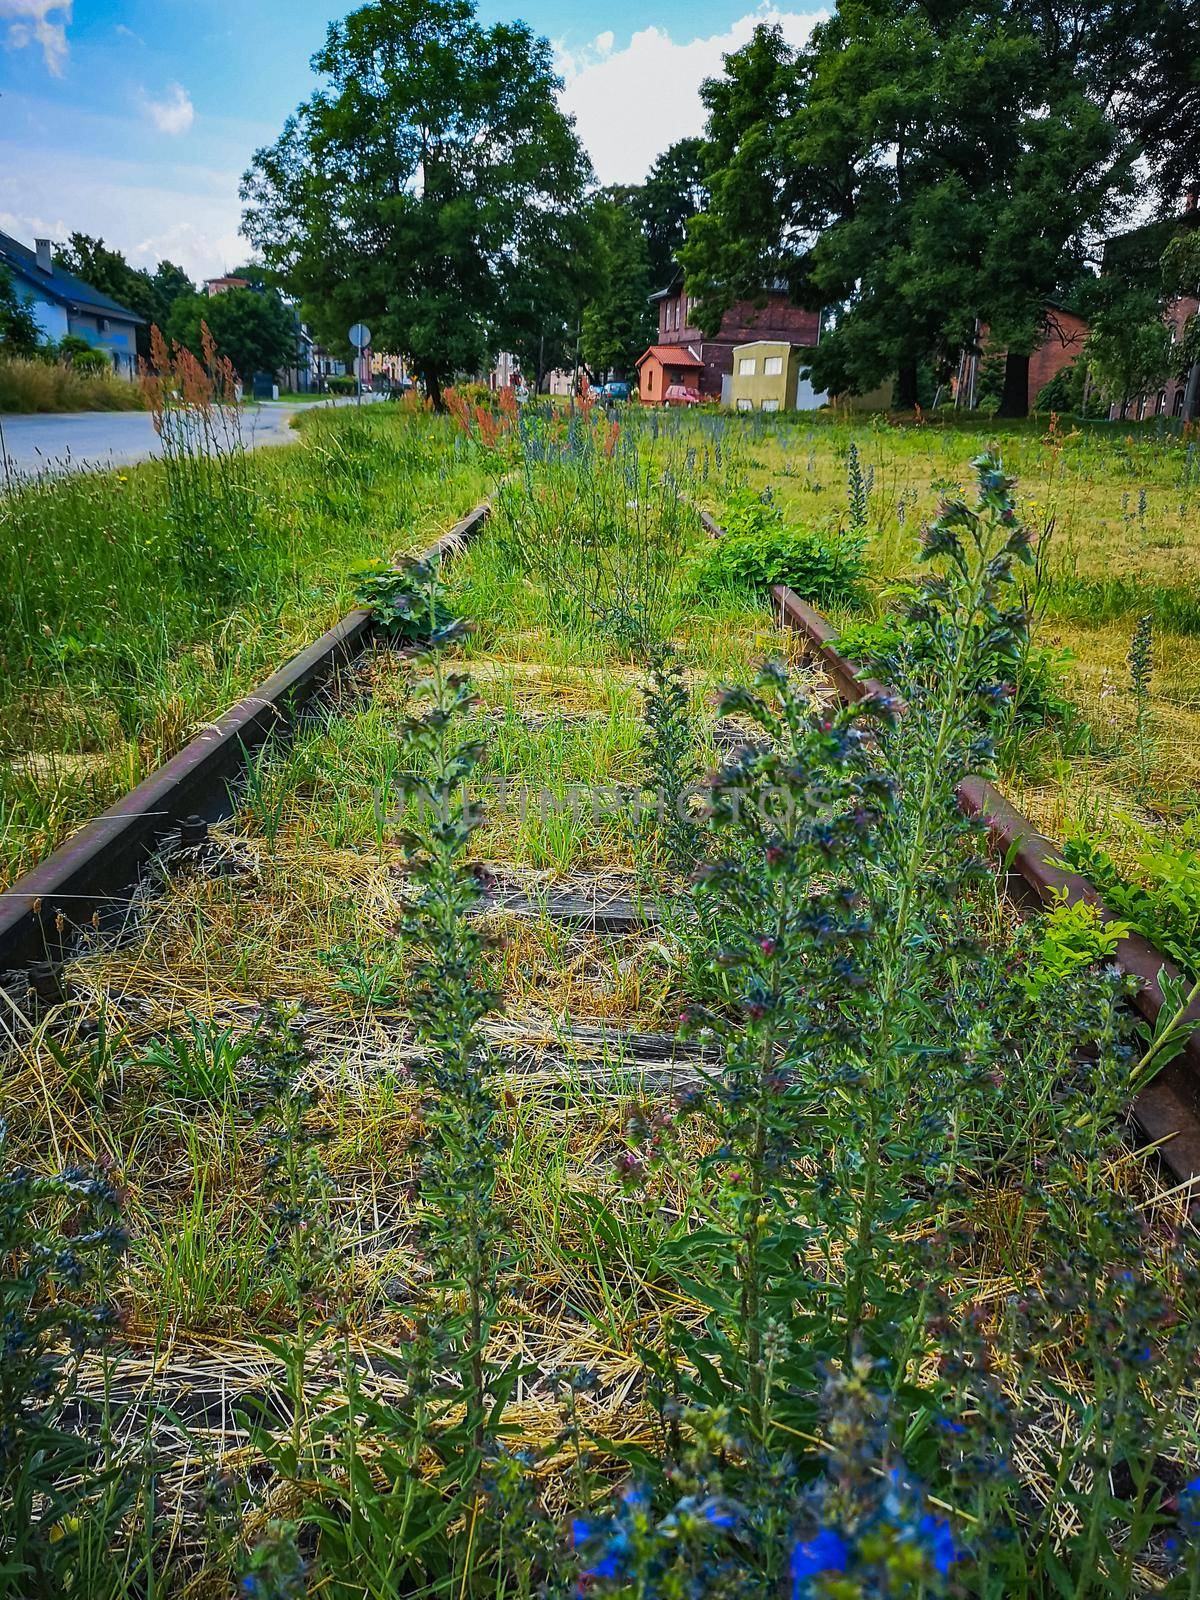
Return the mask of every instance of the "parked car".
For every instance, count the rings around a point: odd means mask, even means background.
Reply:
[[[598,387],[596,393],[599,398],[606,401],[627,401],[630,397],[630,386],[628,382],[622,381],[610,381]]]
[[[670,385],[665,392],[664,401],[668,405],[693,406],[701,403],[701,396],[698,390],[685,385]]]

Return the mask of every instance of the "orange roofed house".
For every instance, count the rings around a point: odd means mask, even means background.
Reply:
[[[668,387],[680,385],[699,390],[704,367],[702,359],[683,345],[652,345],[637,362],[639,381],[639,397],[644,404],[663,404]]]
[[[748,300],[734,302],[725,314],[718,334],[710,339],[688,321],[694,301],[685,293],[683,268],[677,267],[669,284],[650,298],[657,308],[659,323],[658,338],[639,362],[641,400],[661,401],[663,390],[656,387],[653,396],[647,395],[647,368],[661,369],[664,363],[687,375],[670,379],[698,389],[704,399],[729,403],[735,347],[754,341],[773,341],[794,346],[817,346],[820,333],[820,313],[802,309],[790,300],[784,287],[778,283],[764,293],[762,306]],[[664,358],[662,351],[674,352]]]

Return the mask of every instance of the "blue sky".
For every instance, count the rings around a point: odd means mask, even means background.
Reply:
[[[350,8],[320,0],[59,0],[0,0],[0,229],[30,242],[35,235],[62,237],[74,228],[102,236],[142,265],[168,255],[198,277],[227,269],[246,253],[238,234],[237,183],[255,148],[275,138],[285,116],[313,87],[309,61],[330,20]],[[817,14],[797,0],[611,0],[603,7],[577,0],[478,0],[479,18],[488,22],[518,15],[553,42],[566,84],[563,97],[603,181],[638,181],[657,152],[675,138],[700,130],[699,82],[720,67],[722,53],[743,43],[757,19],[779,20],[794,42],[804,37]]]

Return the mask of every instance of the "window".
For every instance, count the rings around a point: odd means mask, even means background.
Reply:
[[[739,376],[751,376],[756,374],[756,358],[750,357],[743,357],[739,359]]]
[[[777,398],[763,399],[761,410],[764,412],[777,412],[779,409],[779,402]]]
[[[777,376],[782,374],[783,368],[783,358],[780,356],[769,356],[764,359],[763,373],[768,376]]]
[[[739,397],[736,403],[738,412],[748,412],[754,410],[753,402],[750,398]]]

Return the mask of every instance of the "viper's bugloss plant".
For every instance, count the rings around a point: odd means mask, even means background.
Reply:
[[[427,675],[415,689],[425,708],[405,720],[399,733],[412,765],[401,781],[413,820],[401,835],[413,891],[400,930],[414,959],[409,1000],[420,1057],[418,1072],[423,1088],[417,1201],[422,1250],[429,1268],[428,1311],[445,1354],[461,1373],[466,1433],[480,1461],[485,1442],[490,1394],[486,1346],[493,1319],[507,1229],[494,1196],[499,1130],[491,1057],[480,1024],[498,1001],[485,980],[484,961],[488,937],[471,914],[480,896],[479,881],[466,859],[471,836],[483,819],[465,790],[484,752],[480,741],[463,735],[462,720],[476,698],[467,677],[447,670],[443,655],[436,648],[422,662]],[[435,645],[447,643],[456,633],[452,626],[435,635]]]
[[[849,445],[847,455],[847,480],[850,529],[860,535],[867,528],[870,485],[869,477],[863,473],[857,445],[852,439]]]
[[[403,643],[427,641],[451,622],[451,614],[444,595],[436,563],[406,557],[398,565],[381,562],[360,570],[355,576],[355,597],[393,639]]]
[[[112,1294],[113,1272],[127,1245],[118,1192],[103,1174],[75,1167],[49,1174],[17,1166],[0,1168],[0,1593],[29,1596],[69,1593],[85,1547],[94,1548],[102,1521],[119,1516],[128,1503],[111,1493],[115,1470],[93,1428],[66,1420],[83,1356],[103,1349],[117,1329],[118,1313]],[[0,1162],[4,1158],[7,1129],[0,1119]]]
[[[769,1444],[778,1405],[799,1391],[792,1358],[813,1359],[789,1331],[802,1285],[794,1261],[809,1235],[799,1220],[813,1181],[799,1157],[809,1143],[814,1094],[824,1093],[828,1072],[817,1089],[812,1065],[824,1056],[844,1060],[845,1004],[865,982],[861,955],[869,931],[860,889],[882,811],[893,804],[890,782],[876,770],[870,728],[890,707],[868,702],[829,714],[812,708],[781,665],[767,664],[751,689],[731,690],[723,697],[723,709],[751,720],[762,737],[713,775],[709,785],[713,858],[699,870],[694,895],[696,925],[710,936],[706,994],[684,1014],[683,1026],[720,1050],[721,1070],[708,1083],[700,1105],[715,1131],[716,1151],[702,1165],[692,1199],[705,1223],[680,1242],[681,1265],[714,1315],[702,1347],[703,1371],[720,1377],[720,1386],[696,1396],[713,1405],[738,1395],[738,1424],[758,1448]]]
[[[662,859],[669,872],[686,873],[696,864],[701,832],[691,804],[699,771],[691,695],[683,666],[670,644],[656,647],[649,656],[649,676],[643,692],[643,724],[642,746],[646,789],[650,792],[653,826]]]
[[[258,1016],[246,1057],[256,1096],[255,1114],[265,1137],[262,1190],[267,1203],[264,1269],[268,1282],[274,1284],[290,1328],[278,1337],[264,1339],[264,1346],[284,1364],[290,1425],[286,1437],[276,1440],[263,1435],[259,1441],[277,1470],[290,1480],[302,1479],[310,1468],[310,1397],[308,1381],[310,1353],[329,1319],[331,1287],[337,1260],[337,1244],[330,1212],[331,1187],[321,1150],[325,1134],[313,1122],[320,1095],[310,1073],[310,1051],[301,1018],[272,1002]]]
[[[1015,593],[1015,568],[1031,560],[1030,537],[1017,518],[1011,483],[995,455],[983,455],[974,462],[978,483],[977,501],[947,500],[922,537],[921,557],[937,568],[923,581],[909,608],[909,621],[919,629],[920,646],[901,647],[899,688],[906,706],[881,748],[895,781],[899,804],[883,819],[875,891],[878,927],[873,946],[873,977],[859,1050],[865,1123],[860,1173],[843,1175],[858,1197],[858,1223],[847,1249],[846,1330],[851,1341],[859,1334],[868,1302],[868,1283],[878,1263],[877,1247],[891,1238],[890,1225],[880,1235],[883,1177],[890,1134],[902,1121],[910,1126],[928,1076],[930,1004],[962,936],[961,898],[964,887],[986,870],[976,847],[976,828],[959,813],[957,784],[970,773],[990,771],[994,757],[994,730],[1011,692],[1006,672],[1027,637],[1027,611]]]
[[[1153,670],[1153,616],[1147,612],[1138,621],[1131,643],[1128,660],[1135,713],[1135,733],[1139,787],[1144,793],[1149,783],[1151,751],[1150,730],[1150,693]]]

